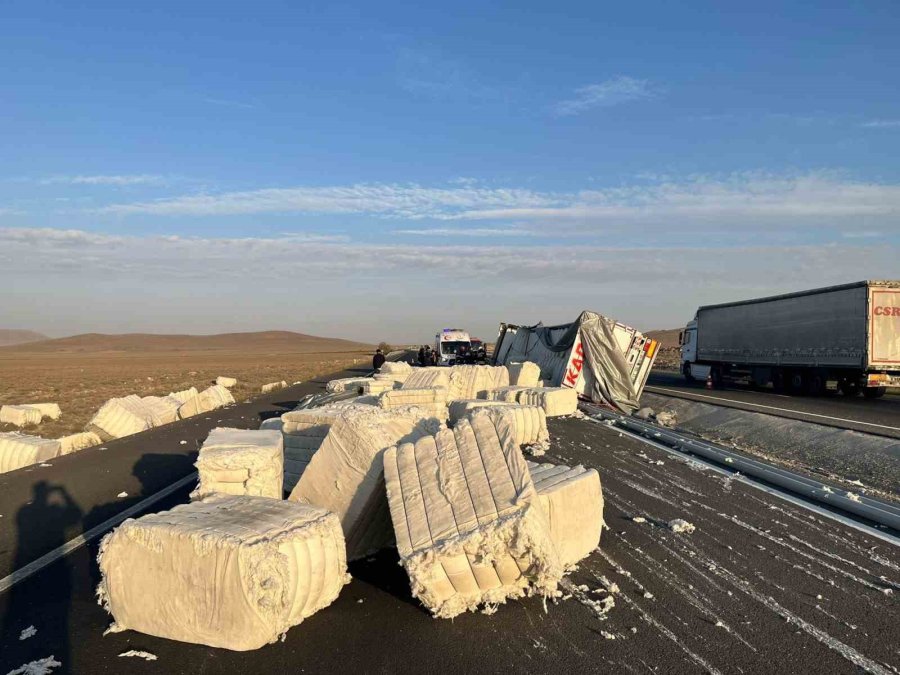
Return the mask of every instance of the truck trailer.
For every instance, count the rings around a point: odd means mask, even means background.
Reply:
[[[680,335],[682,372],[687,379],[708,378],[714,387],[721,385],[726,378],[745,378],[760,388],[772,384],[777,391],[815,395],[838,390],[851,397],[861,392],[868,398],[880,397],[890,388],[900,388],[900,281],[890,281],[865,281],[749,300],[700,307]]]
[[[658,342],[619,322],[590,311],[584,311],[573,323],[548,326],[541,324],[529,327],[501,322],[492,360],[496,365],[506,365],[514,362],[531,361],[540,367],[542,379],[547,386],[574,388],[581,398],[611,405],[629,414],[637,409],[640,397],[658,351]]]

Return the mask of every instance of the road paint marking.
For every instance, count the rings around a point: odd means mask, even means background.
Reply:
[[[749,476],[720,467],[711,461],[699,456],[686,453],[645,437],[630,430],[619,426],[607,426],[604,421],[594,417],[588,416],[588,420],[596,424],[606,426],[609,430],[620,433],[672,455],[704,467],[715,472],[795,505],[837,522],[863,533],[900,547],[900,538],[894,536],[834,511],[828,510],[813,503],[757,481]]]
[[[802,415],[868,426],[896,431],[900,431],[900,427],[872,423],[825,415],[797,410],[777,407],[725,398],[687,392],[681,390],[662,387],[650,386],[646,386],[645,390],[652,390],[667,392],[681,395],[728,402],[734,404],[739,404]]]
[[[197,471],[192,473],[126,509],[28,564],[0,580],[0,593],[4,592],[72,552],[92,541],[133,515],[143,510],[193,482],[197,480]]]

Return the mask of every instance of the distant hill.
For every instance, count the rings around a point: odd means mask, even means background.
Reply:
[[[33,331],[28,330],[6,329],[0,329],[0,347],[36,342],[50,339],[46,335]]]
[[[676,328],[674,329],[667,329],[653,330],[644,332],[645,335],[660,342],[660,346],[663,348],[675,348],[679,347],[679,335],[682,329],[680,328]]]
[[[264,332],[232,333],[209,335],[188,335],[128,334],[114,335],[91,333],[56,339],[48,339],[44,335],[42,340],[4,348],[2,353],[19,352],[39,353],[154,352],[234,351],[243,352],[289,352],[304,353],[370,350],[373,346],[346,340],[308,335],[287,331],[266,331]]]

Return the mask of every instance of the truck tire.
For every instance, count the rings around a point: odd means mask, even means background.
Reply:
[[[695,380],[694,376],[692,375],[691,366],[690,362],[685,362],[683,365],[682,372],[687,382],[694,382]]]
[[[720,389],[723,384],[723,378],[722,369],[717,366],[712,366],[710,370],[710,376],[713,388],[716,389]]]
[[[886,392],[886,387],[866,387],[863,391],[864,397],[868,399],[881,398]]]
[[[825,393],[827,384],[824,376],[816,372],[812,372],[804,374],[805,388],[805,393],[810,396],[820,396]]]

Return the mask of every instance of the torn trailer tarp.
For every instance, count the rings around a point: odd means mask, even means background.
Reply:
[[[629,414],[639,407],[639,399],[658,349],[658,343],[634,329],[591,311],[583,311],[575,322],[556,326],[521,326],[502,323],[494,353],[494,362],[499,365],[529,361],[539,365],[545,386],[572,387],[582,396],[598,403],[605,403]]]

